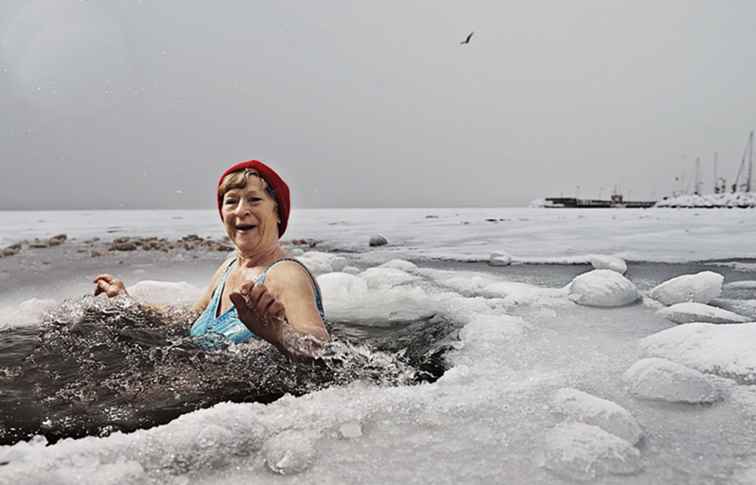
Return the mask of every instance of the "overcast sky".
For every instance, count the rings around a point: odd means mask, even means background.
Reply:
[[[756,3],[750,0],[704,1],[402,1],[136,1],[0,0],[0,209],[212,208],[217,175],[232,162],[255,158],[271,163],[290,184],[295,207],[443,207],[524,205],[534,198],[559,195],[606,196],[616,184],[632,200],[667,195],[693,180],[696,156],[702,157],[704,189],[711,190],[713,152],[719,152],[719,175],[734,179],[749,131],[756,125]],[[469,45],[458,44],[471,31],[476,31]]]

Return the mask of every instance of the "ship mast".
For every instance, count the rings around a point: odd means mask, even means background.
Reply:
[[[752,175],[753,165],[753,153],[754,133],[753,129],[750,133],[748,145],[748,155],[749,159],[748,164],[748,172],[746,184],[746,191],[751,192]]]

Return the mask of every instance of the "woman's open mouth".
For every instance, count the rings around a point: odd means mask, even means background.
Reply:
[[[253,230],[258,226],[254,225],[237,225],[236,228],[237,232],[245,233],[246,232]]]

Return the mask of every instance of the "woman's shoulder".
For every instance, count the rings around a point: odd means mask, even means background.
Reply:
[[[292,258],[283,258],[270,265],[266,271],[265,280],[267,286],[273,286],[304,287],[311,289],[315,282],[315,278],[306,266],[299,260]]]

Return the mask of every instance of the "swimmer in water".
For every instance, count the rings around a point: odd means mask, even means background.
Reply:
[[[329,336],[324,324],[324,314],[320,290],[316,281],[308,269],[300,262],[287,256],[280,243],[280,238],[286,230],[290,208],[290,199],[288,186],[273,169],[259,161],[253,160],[233,165],[224,172],[217,185],[217,205],[226,233],[236,249],[235,254],[222,263],[211,279],[208,289],[193,308],[198,316],[191,328],[191,335],[199,339],[201,344],[211,346],[220,341],[242,343],[256,338],[265,339],[288,357],[300,360],[316,358]],[[95,295],[103,293],[110,297],[127,294],[123,281],[108,274],[101,274],[95,278]]]

